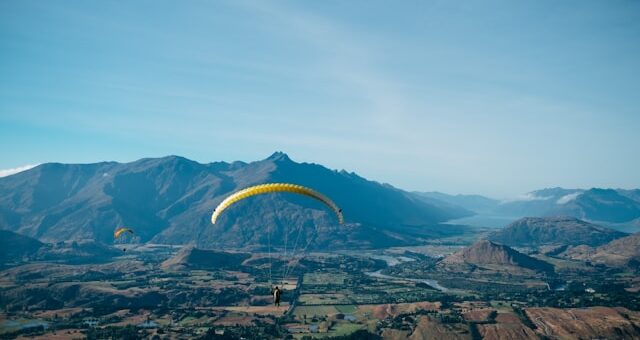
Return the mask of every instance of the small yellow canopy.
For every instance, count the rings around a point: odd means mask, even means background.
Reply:
[[[123,227],[116,229],[114,233],[114,239],[116,239],[121,236],[124,232],[128,232],[132,234],[134,234],[133,230],[129,228]]]
[[[267,183],[246,188],[232,194],[223,200],[215,209],[210,220],[214,225],[217,219],[222,212],[230,206],[239,201],[252,196],[269,193],[282,192],[288,192],[307,196],[320,201],[333,210],[338,218],[340,224],[344,224],[344,219],[342,214],[342,210],[330,199],[324,195],[312,189],[300,185],[285,183]]]

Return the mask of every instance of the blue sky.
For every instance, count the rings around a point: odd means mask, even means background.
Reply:
[[[0,170],[51,161],[65,162],[130,161],[143,157],[177,154],[202,162],[263,159],[276,150],[286,151],[293,159],[356,172],[365,177],[411,190],[477,193],[505,198],[542,187],[640,187],[640,1],[473,1],[465,3],[446,1],[270,1],[54,1],[4,0],[0,4]]]

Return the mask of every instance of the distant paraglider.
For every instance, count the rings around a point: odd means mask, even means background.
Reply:
[[[132,229],[124,227],[123,227],[116,229],[114,233],[114,239],[118,239],[123,233],[127,232],[133,235],[134,233],[134,231]]]
[[[117,228],[114,232],[114,242],[124,244],[122,243],[127,243],[129,242],[129,238],[133,238],[134,232],[131,228],[121,227]],[[126,247],[123,247],[123,251],[126,252]]]

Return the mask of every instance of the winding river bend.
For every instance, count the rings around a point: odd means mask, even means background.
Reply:
[[[440,291],[445,292],[449,290],[447,288],[439,284],[436,280],[426,279],[422,279],[402,277],[397,277],[386,275],[381,273],[381,270],[373,272],[366,272],[365,274],[372,277],[391,280],[402,280],[414,282],[424,283]]]
[[[374,272],[365,272],[366,275],[377,278],[391,280],[403,280],[407,281],[423,283],[428,285],[442,292],[448,291],[448,288],[441,285],[435,280],[429,279],[410,278],[404,277],[397,277],[386,275],[381,273],[382,269]],[[394,266],[403,262],[415,261],[414,259],[406,257],[396,257],[384,255],[371,256],[371,257],[386,261],[389,266]]]

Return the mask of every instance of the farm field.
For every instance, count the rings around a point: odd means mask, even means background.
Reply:
[[[269,282],[262,268],[245,265],[231,269],[166,267],[161,265],[162,256],[154,262],[148,248],[140,258],[133,249],[126,259],[111,263],[74,265],[60,264],[27,264],[0,272],[5,313],[0,317],[0,334],[5,338],[31,337],[52,338],[98,338],[112,334],[148,337],[161,333],[174,338],[205,338],[210,335],[224,333],[247,337],[257,334],[269,334],[276,338],[288,333],[296,339],[333,337],[365,332],[396,338],[434,332],[443,336],[466,336],[472,333],[490,339],[506,335],[565,336],[588,323],[594,328],[590,333],[612,335],[611,325],[631,336],[640,319],[633,309],[596,309],[556,311],[559,304],[575,307],[583,303],[605,304],[636,303],[630,297],[637,282],[633,273],[621,272],[605,276],[599,281],[586,281],[578,275],[580,286],[570,283],[545,282],[543,277],[518,273],[510,278],[501,271],[488,270],[460,277],[460,273],[440,270],[427,255],[396,248],[384,253],[376,252],[357,256],[316,253],[304,259],[304,269],[276,282]],[[585,293],[583,287],[588,284],[597,289],[612,282],[628,284],[618,295]],[[274,306],[270,289],[279,284],[283,294],[280,307]],[[590,318],[603,313],[608,314],[611,322],[593,323]],[[556,324],[551,318],[562,315],[564,324]],[[27,307],[22,298],[26,293],[32,299]],[[65,301],[51,300],[51,296],[66,296]],[[566,290],[548,290],[552,285]],[[555,304],[542,308],[537,306],[551,302]]]

